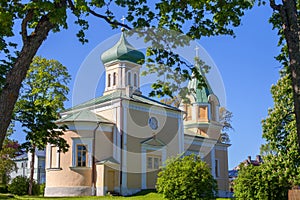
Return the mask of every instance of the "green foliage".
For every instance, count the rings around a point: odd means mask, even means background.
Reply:
[[[68,150],[68,145],[65,140],[60,137],[63,133],[64,127],[58,127],[54,122],[59,118],[58,114],[64,107],[63,102],[68,99],[66,96],[69,90],[67,86],[70,80],[70,76],[67,71],[66,67],[54,60],[49,60],[39,57],[35,57],[23,85],[22,91],[16,106],[16,120],[20,121],[25,129],[27,143],[23,144],[28,150],[33,151],[37,148],[40,149],[44,149],[47,143],[55,144],[64,152]]]
[[[26,177],[20,176],[18,176],[12,180],[11,184],[8,185],[8,191],[13,194],[20,195],[26,195],[28,191],[29,183],[29,179]]]
[[[12,180],[11,184],[8,185],[8,191],[13,194],[20,195],[25,195],[28,193],[29,183],[29,178],[22,176],[17,176]],[[44,193],[41,193],[41,189],[43,186],[38,184],[35,182],[33,182],[33,195],[39,195]]]
[[[10,139],[9,138],[11,135],[13,131],[13,123],[12,123],[5,138],[2,150],[0,150],[0,158],[1,156],[0,163],[0,174],[1,178],[0,182],[4,184],[5,185],[9,182],[10,178],[10,174],[15,168],[16,167],[14,161],[12,160],[17,154],[20,150],[20,146],[18,142]]]
[[[214,198],[217,191],[217,185],[216,181],[211,174],[210,169],[205,162],[203,162],[199,156],[191,155],[190,156],[178,157],[167,160],[166,166],[162,168],[161,172],[159,172],[157,182],[157,191],[163,194],[165,198],[170,199],[204,199],[210,200]]]
[[[257,167],[250,165],[241,169],[237,178],[234,183],[235,196],[239,199],[278,200],[287,199],[288,191],[291,188],[300,184],[300,159],[298,149],[297,140],[296,125],[292,95],[292,91],[291,80],[288,74],[284,70],[281,73],[282,76],[276,85],[272,86],[271,90],[274,101],[274,108],[269,110],[269,115],[266,119],[262,121],[263,127],[263,137],[268,142],[261,147],[264,162],[261,166]]]

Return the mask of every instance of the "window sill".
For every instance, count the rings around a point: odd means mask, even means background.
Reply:
[[[91,169],[91,167],[68,167],[72,170],[87,170]]]
[[[50,171],[59,171],[63,169],[61,168],[48,168],[45,170]]]

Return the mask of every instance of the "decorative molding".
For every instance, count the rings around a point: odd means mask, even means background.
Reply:
[[[77,144],[80,144],[87,145],[87,151],[88,163],[87,167],[91,167],[92,165],[92,144],[93,138],[84,138],[78,137],[80,138],[71,138],[72,140],[72,166],[70,167],[77,168],[84,168],[82,167],[77,167],[76,164],[76,148]]]
[[[130,102],[129,106],[128,104],[124,106],[130,109],[135,110],[136,110],[149,113],[150,114],[163,115],[163,116],[167,115],[169,117],[176,118],[180,118],[181,113],[178,113],[170,112],[168,108],[163,108],[158,106],[152,105],[144,105],[146,106],[137,105],[131,101]],[[150,110],[149,106],[153,106],[158,108],[151,108]],[[161,110],[164,109],[163,111]]]

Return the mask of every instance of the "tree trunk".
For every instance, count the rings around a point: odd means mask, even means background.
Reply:
[[[287,0],[283,0],[283,5],[280,10],[281,17],[283,22],[283,27],[284,33],[288,48],[289,59],[290,63],[289,65],[291,74],[293,89],[293,94],[295,111],[298,140],[298,147],[300,151],[300,50],[299,46],[300,40],[299,36],[300,36],[299,32],[298,17],[296,3],[296,1]]]
[[[28,195],[32,195],[33,193],[33,189],[34,175],[34,171],[35,167],[34,169],[35,157],[35,148],[33,145],[33,152],[32,150],[31,155],[30,170],[30,175],[29,184]]]
[[[33,34],[26,36],[26,40],[23,40],[23,46],[12,68],[8,73],[6,77],[6,81],[4,86],[0,94],[0,150],[2,149],[2,145],[6,135],[7,129],[9,126],[15,104],[18,98],[20,87],[21,89],[22,82],[25,78],[33,58],[41,45],[48,35],[49,31],[53,28],[53,24],[49,20],[47,16],[43,16],[40,20]]]

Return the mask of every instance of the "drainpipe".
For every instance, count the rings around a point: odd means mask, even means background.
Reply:
[[[121,96],[120,107],[120,132],[121,136],[120,140],[121,138],[120,145],[120,193],[122,196],[122,183],[123,175],[122,170],[123,158],[122,154],[123,155],[123,128],[124,128],[123,125],[123,111],[122,102],[122,98]]]
[[[95,140],[96,132],[100,125],[100,122],[97,122],[97,125],[93,132],[92,150],[92,174],[91,172],[92,176],[91,178],[92,180],[92,196],[96,196],[95,180]]]

